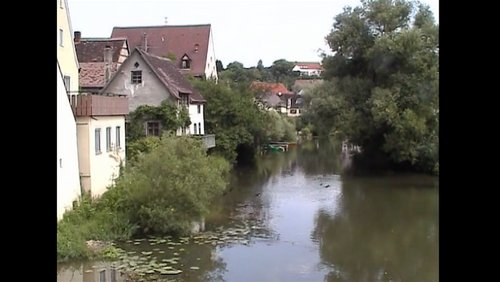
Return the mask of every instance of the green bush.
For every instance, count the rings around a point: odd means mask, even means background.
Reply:
[[[127,168],[122,178],[118,181],[116,189],[124,194],[124,199],[117,208],[127,214],[129,219],[140,227],[140,231],[145,233],[174,234],[183,234],[188,233],[192,222],[199,219],[208,211],[208,206],[212,199],[222,194],[226,186],[226,177],[230,168],[229,163],[221,157],[207,155],[202,141],[188,137],[177,137],[164,135],[161,140],[161,144],[150,152],[139,156],[136,165]]]

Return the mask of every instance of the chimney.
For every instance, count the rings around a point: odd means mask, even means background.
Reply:
[[[103,58],[105,65],[105,83],[106,83],[110,80],[111,76],[112,57],[112,50],[111,46],[107,45],[106,45],[104,49],[104,54]]]
[[[81,37],[81,32],[79,31],[75,31],[74,34],[74,43],[80,43]]]
[[[144,52],[148,52],[147,39],[147,33],[144,32],[143,35],[143,41],[144,45],[143,48]]]

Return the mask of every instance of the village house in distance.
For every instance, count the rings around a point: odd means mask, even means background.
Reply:
[[[110,38],[127,38],[131,50],[137,47],[150,54],[165,58],[169,58],[178,69],[184,74],[189,74],[195,77],[218,80],[211,24],[202,24],[198,25],[174,25],[152,26],[128,27],[114,27]]]

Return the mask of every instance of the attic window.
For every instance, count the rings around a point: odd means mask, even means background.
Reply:
[[[141,84],[142,82],[142,71],[131,71],[131,83],[134,84]]]
[[[189,69],[190,67],[190,58],[186,55],[188,54],[184,54],[181,59],[181,69]]]
[[[135,62],[134,67],[137,68],[139,67],[139,63],[137,62]]]
[[[199,44],[195,44],[194,47],[195,52],[197,52],[199,48]]]

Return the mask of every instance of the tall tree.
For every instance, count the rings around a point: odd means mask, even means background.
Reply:
[[[335,106],[338,110],[335,118],[338,122],[333,126],[332,130],[338,130],[345,134],[352,142],[362,146],[365,155],[372,159],[376,156],[395,164],[431,171],[439,172],[438,148],[439,112],[438,82],[439,52],[438,27],[428,6],[404,0],[361,0],[361,6],[356,8],[346,7],[342,13],[336,16],[332,31],[325,38],[335,55],[325,56],[323,62],[325,70],[324,77],[328,79],[336,78],[335,85],[328,95],[335,96]]]

